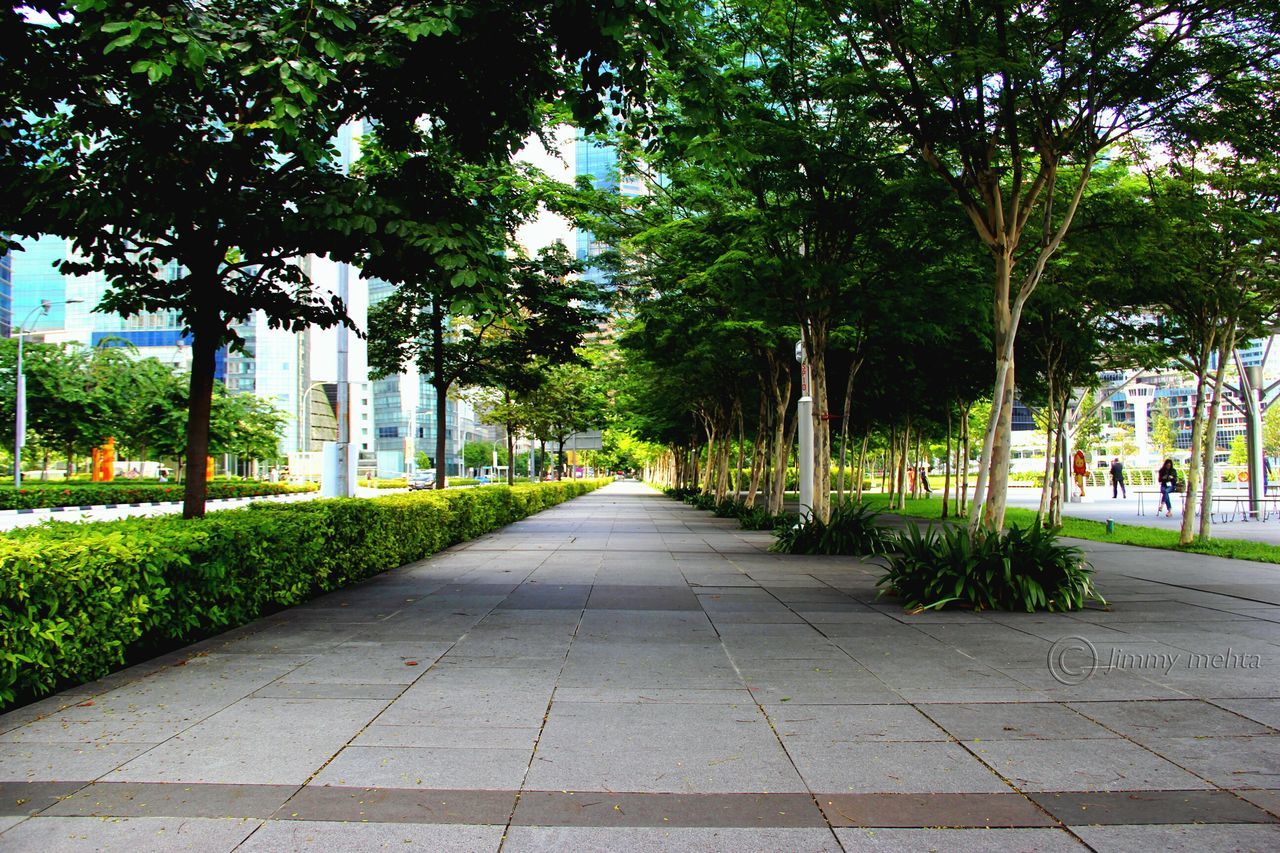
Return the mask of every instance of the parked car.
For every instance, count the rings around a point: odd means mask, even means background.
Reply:
[[[408,479],[408,489],[412,491],[416,490],[434,489],[436,480],[436,472],[433,470],[415,472]]]

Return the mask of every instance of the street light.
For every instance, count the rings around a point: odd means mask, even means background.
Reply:
[[[317,387],[323,387],[324,381],[313,381],[303,393],[300,402],[300,420],[298,426],[298,450],[301,452],[310,450],[311,431],[310,427],[311,419],[308,404],[311,392]],[[304,435],[304,423],[305,425],[305,438]]]
[[[23,371],[23,336],[30,331],[25,328],[38,311],[46,316],[54,303],[50,300],[42,300],[40,304],[34,307],[18,327],[17,335],[18,341],[16,367],[16,392],[15,411],[16,415],[15,432],[15,458],[14,481],[15,489],[21,489],[21,450],[25,443],[26,402],[25,395],[25,377]],[[77,304],[83,301],[79,299],[61,300],[59,304]]]

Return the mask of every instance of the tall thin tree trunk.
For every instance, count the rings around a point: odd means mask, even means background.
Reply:
[[[958,464],[961,482],[957,512],[957,516],[964,516],[969,511],[968,464],[971,453],[969,422],[969,416],[972,407],[971,403],[961,407],[962,459]]]
[[[1199,532],[1200,539],[1209,539],[1212,534],[1212,494],[1215,480],[1214,471],[1214,458],[1216,450],[1217,427],[1219,422],[1225,377],[1226,366],[1234,347],[1235,333],[1233,324],[1228,327],[1222,345],[1218,348],[1217,359],[1218,365],[1214,375],[1213,388],[1213,398],[1209,412],[1203,458],[1203,483]]]
[[[865,472],[866,454],[870,436],[870,428],[868,428],[861,443],[857,465],[856,498],[857,503],[862,503],[863,497],[863,487]]]
[[[184,485],[183,519],[204,518],[207,492],[207,472],[205,462],[208,456],[210,420],[216,353],[221,340],[219,331],[212,320],[193,322],[192,360],[189,388],[185,457],[189,467]]]
[[[946,443],[943,500],[941,518],[945,519],[949,516],[952,461],[952,433],[953,425],[952,410],[949,404],[946,411]]]
[[[1209,355],[1213,347],[1213,343],[1209,342],[1201,345],[1200,356],[1197,360],[1196,383],[1196,400],[1193,413],[1192,424],[1191,453],[1187,471],[1183,517],[1181,523],[1179,544],[1191,544],[1194,539],[1195,516],[1198,505],[1198,492],[1202,470],[1201,457],[1203,450],[1205,419],[1205,396]],[[1208,512],[1209,508],[1202,508],[1200,512]]]

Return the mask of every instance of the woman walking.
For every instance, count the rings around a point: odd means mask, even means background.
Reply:
[[[1161,507],[1166,508],[1166,517],[1171,517],[1172,509],[1170,496],[1177,488],[1177,474],[1171,459],[1166,459],[1158,473],[1158,480],[1160,488],[1160,503],[1157,508],[1157,516]]]

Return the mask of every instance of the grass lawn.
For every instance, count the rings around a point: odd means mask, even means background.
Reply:
[[[1178,531],[1115,523],[1114,533],[1108,534],[1104,522],[1064,517],[1061,535],[1086,540],[1190,552],[1222,557],[1280,564],[1280,546],[1234,539],[1215,539],[1199,541],[1187,546],[1178,546]],[[896,513],[908,517],[938,520],[942,509],[942,498],[906,500],[906,509]],[[1011,507],[1006,510],[1006,522],[1025,527],[1034,523],[1036,513],[1028,509]],[[882,510],[887,504],[887,496],[876,494],[864,495],[864,502]]]

